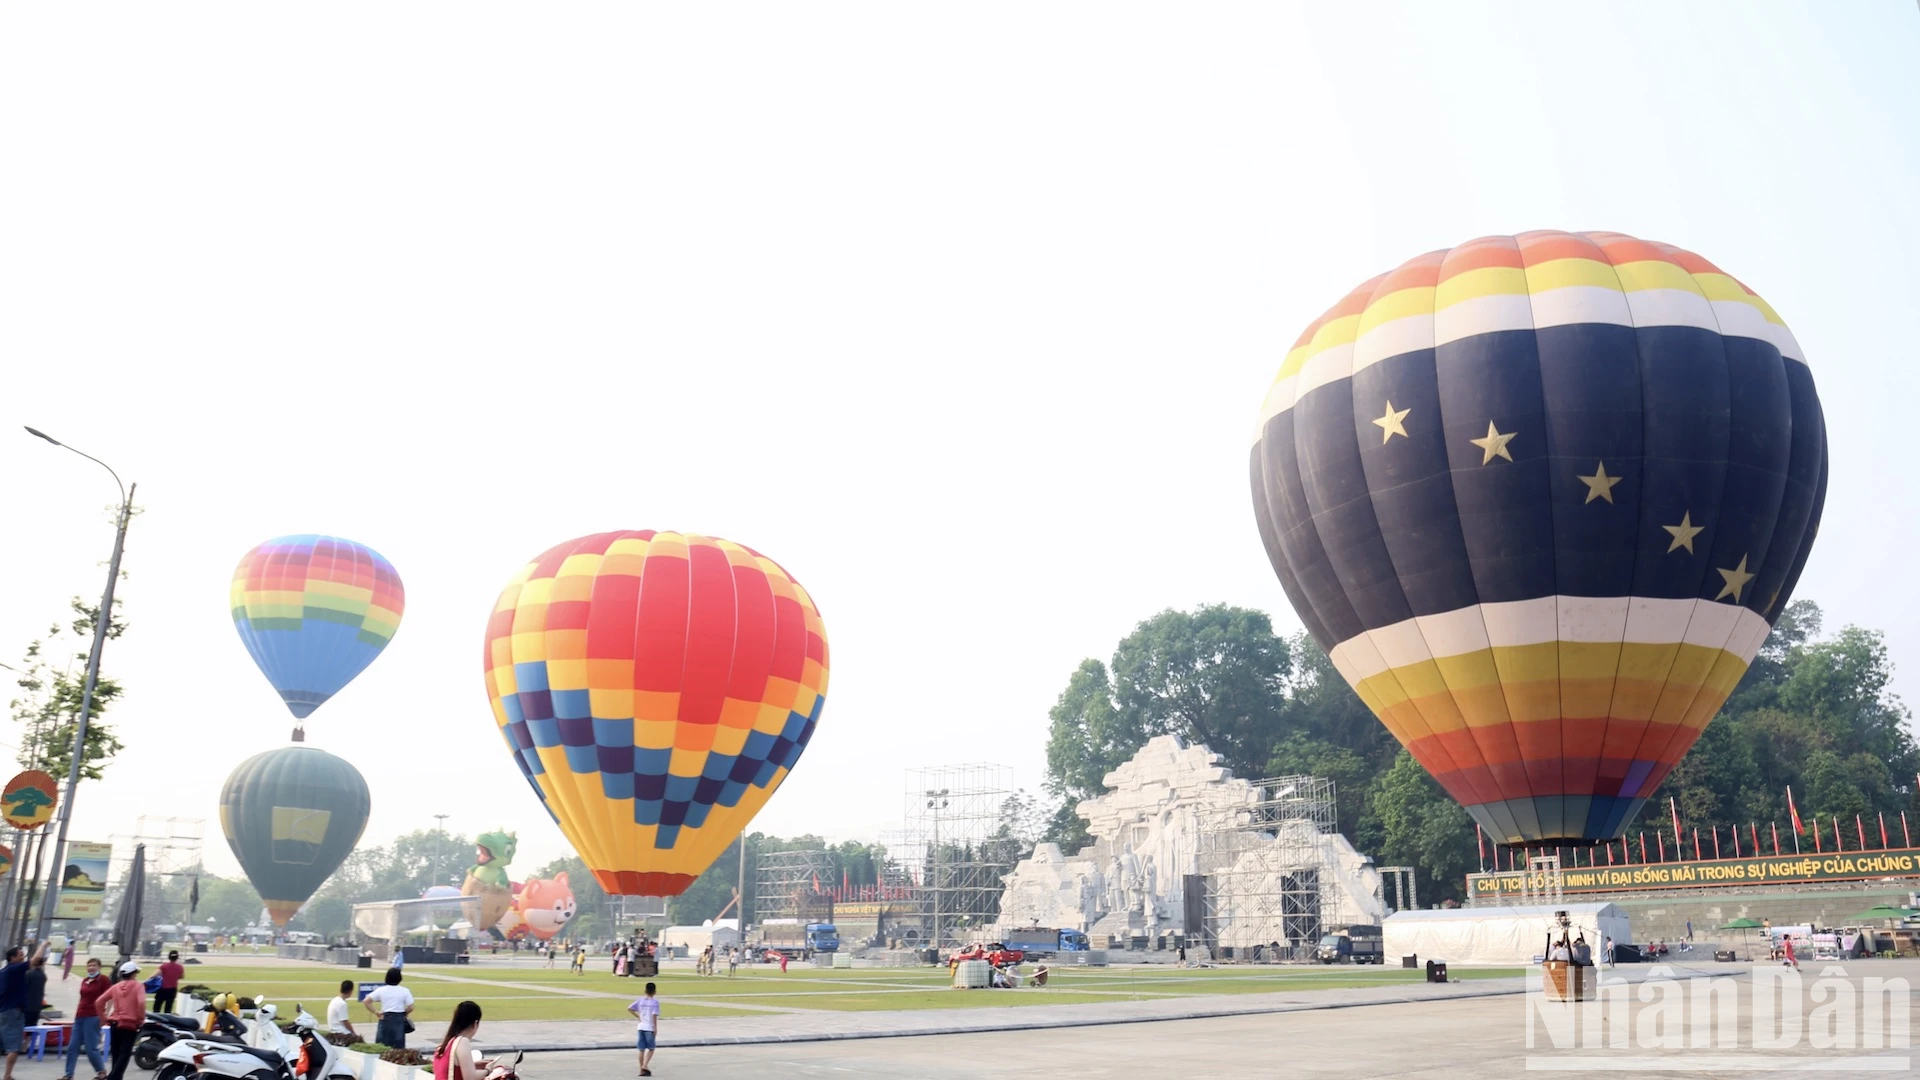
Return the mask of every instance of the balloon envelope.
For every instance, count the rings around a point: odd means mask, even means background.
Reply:
[[[237,566],[230,590],[230,605],[237,630],[249,653],[296,717],[303,719],[360,673],[382,652],[397,630],[404,607],[404,588],[392,565],[378,553],[356,542],[334,537],[307,534],[273,538],[250,550]]]
[[[1618,836],[1729,695],[1791,596],[1816,532],[1827,481],[1825,424],[1808,367],[1792,335],[1765,301],[1696,254],[1615,234],[1542,232],[1484,239],[1419,257],[1358,287],[1301,335],[1268,394],[1251,457],[1253,504],[1267,554],[1300,618],[1376,716],[1490,835],[1506,843],[1590,842]]]
[[[363,777],[349,762],[316,748],[297,743],[257,755],[241,763],[228,778],[220,797],[220,823],[230,847],[264,902],[275,924],[283,927],[353,850],[370,816],[370,795]]]
[[[807,746],[823,708],[828,680],[828,649],[821,619],[809,595],[778,564],[739,544],[697,535],[643,531],[601,533],[562,544],[529,563],[501,593],[486,632],[484,667],[495,719],[515,760],[605,891],[625,895],[678,895],[711,864],[762,807]]]

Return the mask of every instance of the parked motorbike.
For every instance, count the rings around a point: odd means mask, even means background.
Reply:
[[[146,1070],[157,1070],[161,1051],[176,1042],[188,1039],[242,1043],[245,1033],[244,1024],[231,1018],[231,1014],[222,1012],[216,1022],[218,1026],[213,1034],[201,1034],[199,1016],[149,1012],[139,1032],[133,1058],[135,1065]]]
[[[353,1075],[340,1052],[320,1034],[318,1019],[296,1004],[295,1033],[290,1036],[280,1031],[275,1023],[276,1009],[271,1005],[262,1005],[252,1026],[248,1029],[246,1045],[194,1036],[175,1043],[161,1051],[159,1068],[153,1080],[189,1080],[208,1077],[236,1080],[352,1080]],[[304,1052],[306,1068],[295,1072]]]

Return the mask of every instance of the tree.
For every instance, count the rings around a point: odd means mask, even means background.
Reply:
[[[1105,666],[1096,659],[1082,660],[1050,713],[1047,788],[1055,797],[1074,801],[1095,796],[1104,790],[1102,778],[1141,748],[1150,735],[1134,716],[1123,715],[1114,703],[1112,686]]]
[[[1222,754],[1235,773],[1251,777],[1265,765],[1285,726],[1287,680],[1291,673],[1291,648],[1275,634],[1265,613],[1212,604],[1189,612],[1167,610],[1139,624],[1116,648],[1110,668],[1091,658],[1080,663],[1050,714],[1047,791],[1056,798],[1075,801],[1103,793],[1102,777],[1130,758],[1153,736],[1173,732]]]
[[[72,751],[85,689],[85,677],[99,610],[77,597],[70,600],[71,620],[64,625],[53,623],[44,638],[28,644],[15,681],[21,693],[9,702],[12,718],[25,729],[20,738],[18,761],[26,768],[45,770],[63,783],[72,766]],[[122,693],[121,684],[104,674],[96,674],[80,776],[98,781],[105,763],[122,749],[122,743],[101,719]],[[108,640],[118,639],[127,627],[117,616],[107,629]]]
[[[248,882],[233,880],[210,874],[202,874],[199,879],[200,901],[195,917],[200,923],[221,931],[237,931],[257,921],[264,906],[258,894]]]
[[[1288,644],[1273,633],[1269,618],[1261,611],[1211,604],[1193,612],[1165,611],[1140,624],[1119,646],[1113,658],[1114,695],[1119,711],[1137,716],[1147,732],[1177,732],[1193,743],[1204,743],[1220,754],[1242,775],[1265,764],[1279,733],[1285,708],[1284,687],[1292,668]]]
[[[1457,899],[1463,894],[1465,876],[1477,868],[1477,853],[1472,821],[1461,806],[1445,794],[1411,755],[1401,751],[1373,789],[1371,799],[1381,832],[1380,859],[1384,865],[1411,865],[1420,869],[1419,894],[1432,900]]]

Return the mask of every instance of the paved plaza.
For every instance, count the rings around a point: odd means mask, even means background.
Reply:
[[[1623,980],[1621,999],[1643,1004],[1659,997],[1672,977],[1715,976],[1738,988],[1736,1045],[1715,1044],[1714,1013],[1685,1009],[1651,1028],[1644,1012],[1621,1027],[1627,1048],[1553,1047],[1540,1029],[1528,1047],[1528,1012],[1542,1008],[1519,978],[1220,996],[1161,997],[1067,1005],[903,1010],[784,1012],[674,1019],[669,998],[655,1076],[765,1079],[771,1076],[942,1078],[1025,1076],[1102,1078],[1147,1075],[1180,1077],[1483,1078],[1531,1075],[1570,1077],[1618,1075],[1727,1078],[1813,1072],[1823,1076],[1876,1077],[1916,1075],[1916,1062],[1904,1047],[1822,1049],[1809,1041],[1763,1053],[1751,1047],[1753,982],[1775,971],[1740,965],[1631,965],[1606,974]],[[625,1046],[633,1035],[625,1022],[518,1021],[485,1024],[483,1045],[526,1047],[526,1080],[585,1080],[634,1075],[630,1050],[561,1048]],[[1806,965],[1800,976],[1805,985],[1860,988],[1870,980],[1920,985],[1920,960]],[[1901,1012],[1882,1016],[1875,1030],[1894,1037],[1920,1028],[1911,995],[1888,995]],[[19,1063],[18,1080],[54,1080],[62,1070],[51,1060]],[[1673,1037],[1674,1047],[1647,1052],[1639,1043],[1650,1034]],[[1547,1003],[1546,1013],[1570,1007]]]

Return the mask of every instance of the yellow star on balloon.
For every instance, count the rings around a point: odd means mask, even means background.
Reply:
[[[1724,584],[1722,589],[1715,599],[1719,600],[1731,597],[1735,603],[1741,603],[1741,593],[1745,586],[1755,575],[1747,571],[1748,557],[1744,554],[1737,567],[1732,569],[1715,569],[1723,578]]]
[[[1383,416],[1370,422],[1383,428],[1382,444],[1384,445],[1395,435],[1408,436],[1402,422],[1410,412],[1410,408],[1395,410],[1389,399],[1385,406],[1385,412]]]
[[[1499,433],[1494,423],[1490,420],[1487,434],[1484,438],[1472,439],[1471,443],[1483,449],[1483,465],[1490,464],[1497,455],[1512,463],[1513,459],[1506,445],[1516,436],[1517,432]]]
[[[1667,551],[1669,553],[1683,548],[1690,554],[1694,553],[1693,541],[1695,536],[1704,531],[1704,527],[1691,526],[1690,510],[1683,514],[1683,521],[1679,525],[1661,526],[1664,530],[1669,532],[1673,539]]]
[[[1603,462],[1597,464],[1596,474],[1577,477],[1589,487],[1583,505],[1599,498],[1613,504],[1612,489],[1624,478],[1620,477],[1608,477]]]

